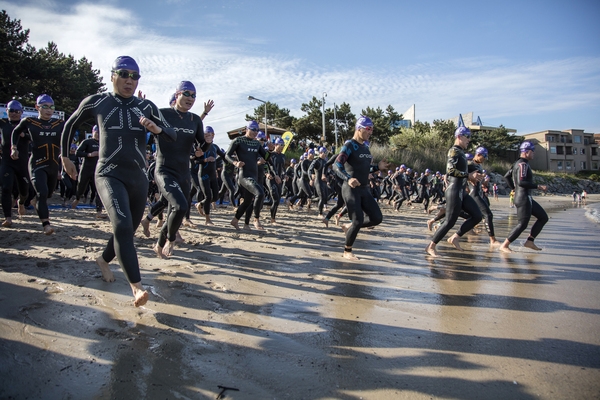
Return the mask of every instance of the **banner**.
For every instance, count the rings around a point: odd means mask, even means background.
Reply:
[[[292,132],[287,131],[283,133],[282,138],[283,139],[285,144],[283,149],[282,152],[282,153],[286,154],[285,153],[292,140],[294,135]]]

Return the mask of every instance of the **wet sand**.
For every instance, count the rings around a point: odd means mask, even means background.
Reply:
[[[136,240],[144,285],[152,293],[145,307],[133,308],[130,288],[116,261],[111,264],[117,282],[106,284],[94,262],[108,238],[109,222],[94,220],[94,210],[50,210],[56,235],[43,236],[38,218],[30,214],[0,234],[0,398],[73,399],[215,399],[222,390],[219,386],[240,389],[224,391],[225,399],[415,399],[444,398],[467,399],[600,399],[600,226],[584,217],[584,208],[574,207],[569,196],[548,196],[535,198],[551,213],[549,222],[535,244],[545,249],[540,253],[519,246],[525,234],[513,245],[515,253],[508,255],[490,250],[485,232],[463,238],[464,252],[458,252],[444,241],[437,247],[443,258],[432,259],[423,252],[431,237],[421,207],[396,213],[384,206],[384,223],[374,230],[362,230],[354,246],[359,263],[342,259],[343,235],[333,222],[327,230],[312,213],[281,211],[280,226],[265,225],[267,231],[237,232],[229,225],[233,209],[218,209],[212,216],[215,226],[181,230],[186,243],[178,247],[170,260],[157,259],[152,249],[156,239],[146,239],[138,229]],[[516,218],[505,197],[493,202],[498,240],[503,240]],[[193,213],[193,221],[198,224],[202,218]],[[600,201],[600,195],[592,195],[590,201]]]

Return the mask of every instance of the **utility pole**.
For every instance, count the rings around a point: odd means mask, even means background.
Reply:
[[[323,145],[326,140],[326,136],[325,117],[325,97],[327,96],[327,92],[323,92],[322,103],[322,115],[323,131],[321,140]]]
[[[338,135],[337,116],[337,107],[335,103],[334,104],[334,124],[335,142],[335,146],[337,152],[338,146]]]

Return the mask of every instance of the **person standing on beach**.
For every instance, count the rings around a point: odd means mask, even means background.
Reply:
[[[357,119],[353,138],[344,144],[333,165],[334,170],[338,177],[342,179],[342,194],[352,223],[341,225],[346,237],[343,258],[355,261],[360,260],[353,253],[353,244],[361,228],[379,225],[383,219],[381,211],[377,202],[371,194],[369,182],[369,173],[388,169],[388,163],[383,160],[376,165],[371,164],[373,158],[368,147],[365,142],[369,140],[373,132],[373,121],[368,117],[362,116]]]
[[[19,197],[18,204],[18,212],[20,216],[25,215],[25,206],[29,193],[29,176],[26,156],[15,160],[10,157],[12,142],[12,134],[13,130],[20,122],[23,111],[21,103],[15,100],[11,100],[6,106],[8,121],[0,120],[2,158],[0,162],[0,177],[2,185],[2,207],[5,219],[2,223],[3,227],[12,227],[12,199],[13,185],[16,179]],[[29,140],[23,137],[18,139],[17,146],[18,153],[27,154],[29,147]]]
[[[78,175],[77,189],[75,199],[71,205],[71,208],[75,209],[79,203],[80,200],[89,185],[92,185],[93,189],[92,192],[96,192],[95,179],[94,180],[95,169],[98,161],[99,147],[99,130],[98,125],[94,125],[92,129],[92,137],[89,138],[82,141],[76,151],[77,157],[84,159]],[[96,218],[101,219],[106,218],[106,215],[102,213],[102,203],[99,196],[95,196],[96,208]]]
[[[515,241],[526,228],[532,215],[538,218],[531,229],[530,234],[524,244],[525,247],[538,251],[543,250],[536,246],[534,241],[548,220],[547,213],[536,201],[532,199],[531,190],[536,189],[544,191],[548,188],[544,185],[538,185],[533,182],[533,174],[528,162],[534,158],[535,145],[529,141],[525,141],[520,146],[520,157],[506,176],[509,184],[515,191],[515,199],[514,203],[517,209],[517,213],[518,223],[509,234],[504,243],[500,246],[499,250],[506,253],[511,253],[510,244]]]
[[[14,161],[19,159],[19,149],[17,145],[21,138],[27,136],[33,144],[33,149],[29,161],[29,175],[36,193],[36,210],[41,221],[44,234],[49,235],[54,234],[54,228],[50,225],[47,199],[51,197],[57,183],[59,172],[59,156],[61,145],[61,135],[64,125],[64,121],[53,117],[55,107],[53,99],[48,94],[41,94],[36,101],[36,108],[39,114],[37,118],[30,117],[22,120],[13,130],[12,137],[11,157]],[[70,147],[70,142],[62,153],[68,158]]]
[[[120,56],[113,63],[111,73],[113,92],[92,95],[83,100],[65,125],[61,144],[63,165],[68,174],[74,179],[77,175],[75,167],[68,157],[69,145],[78,127],[89,119],[94,119],[100,130],[99,158],[96,170],[96,178],[97,190],[110,218],[113,232],[102,254],[96,260],[105,281],[110,282],[115,280],[109,264],[116,256],[128,279],[134,298],[134,307],[143,306],[148,300],[148,292],[142,287],[139,264],[134,243],[134,235],[144,213],[148,191],[148,181],[146,177],[146,132],[162,136],[167,140],[174,141],[177,134],[164,119],[158,108],[149,100],[138,98],[135,94],[140,76],[140,70],[135,60],[128,56]]]
[[[426,253],[434,257],[440,256],[436,249],[437,245],[455,224],[462,210],[471,216],[465,220],[456,233],[451,236],[448,240],[455,248],[462,251],[459,242],[461,237],[481,221],[482,217],[481,211],[473,199],[466,194],[467,181],[480,182],[485,176],[478,171],[468,172],[467,158],[464,152],[467,148],[470,141],[471,133],[469,129],[465,127],[458,127],[455,132],[455,141],[453,147],[448,151],[447,174],[448,185],[445,192],[446,204],[446,219],[444,222],[434,234],[432,240],[426,249]]]
[[[472,182],[473,188],[469,195],[474,199],[483,215],[486,227],[490,240],[490,246],[498,247],[501,244],[496,240],[493,222],[493,214],[491,210],[482,188],[482,181],[476,181]],[[488,159],[488,150],[484,147],[478,147],[475,152],[473,159],[469,164],[469,172],[476,171],[480,172],[483,175],[485,175],[482,165],[484,161]]]

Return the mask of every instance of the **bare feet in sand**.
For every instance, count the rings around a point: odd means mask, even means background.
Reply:
[[[526,240],[523,246],[533,250],[539,251],[543,250],[542,249],[535,245],[533,240]]]
[[[153,247],[153,249],[158,258],[164,259],[166,258],[163,254],[163,248],[158,245],[158,243],[156,243]]]
[[[10,227],[12,226],[12,222],[11,218],[6,218],[4,222],[3,220],[2,226],[5,227]]]
[[[190,228],[195,228],[195,226],[190,219],[186,219],[183,221],[183,225]]]
[[[133,294],[134,298],[134,302],[133,303],[135,307],[139,307],[145,305],[149,299],[149,295],[147,291],[143,289],[143,287],[140,282],[135,284],[130,284]]]
[[[427,221],[427,226],[429,231],[432,231],[432,227],[435,222],[435,220],[433,219],[431,219]]]
[[[96,219],[107,219],[108,217],[108,216],[100,211],[96,213]]]
[[[239,220],[237,218],[233,218],[230,223],[235,229],[239,231],[240,229],[239,224]]]
[[[146,237],[150,237],[151,232],[150,231],[150,221],[144,216],[141,222],[141,224],[143,228],[143,233]]]
[[[76,209],[78,204],[79,204],[79,199],[78,201],[77,199],[73,201],[71,205],[71,209]]]
[[[160,228],[162,227],[164,223],[164,219],[159,219],[156,223],[156,228]]]
[[[26,209],[24,205],[22,204],[18,204],[18,215],[21,217],[26,215]]]
[[[490,240],[490,247],[495,248],[500,246],[501,244],[500,242],[495,239],[496,238],[491,237]]]
[[[426,251],[430,256],[434,257],[438,257],[440,256],[436,249],[436,244],[432,242],[427,246]]]
[[[205,225],[210,226],[214,226],[214,224],[209,217],[210,216],[206,216]]]
[[[277,223],[275,218],[271,218],[270,223],[272,225],[278,225],[278,223]]]
[[[176,232],[176,239],[174,243],[185,243],[185,242],[180,233],[178,232]]]
[[[453,245],[457,250],[462,251],[463,251],[459,243],[461,237],[456,234],[454,234],[449,238],[448,237],[447,242]]]
[[[54,228],[51,225],[47,225],[43,227],[43,233],[46,235],[51,235],[55,232]]]
[[[325,224],[325,225],[328,229],[328,226],[329,220],[328,220],[325,218],[324,218],[320,221],[324,224]]]
[[[259,219],[255,219],[254,224],[255,228],[258,230],[265,230],[261,223]]]
[[[250,225],[248,224],[244,224],[242,228],[242,230],[249,231],[251,231]]]
[[[353,252],[344,251],[343,254],[343,258],[353,261],[359,261],[359,258],[354,255]]]
[[[196,207],[197,211],[201,214],[199,215],[205,216],[205,212],[204,212],[202,204],[199,201],[196,205]]]
[[[102,279],[107,282],[114,282],[115,280],[114,276],[111,270],[110,269],[109,264],[101,257],[103,256],[98,256],[95,261],[96,263],[99,267],[101,271],[102,275]]]
[[[508,240],[505,240],[499,248],[499,251],[505,253],[512,253],[512,251],[509,247],[510,243]]]
[[[336,226],[339,226],[339,221],[341,217],[339,214],[336,214],[335,216],[335,220]]]
[[[350,229],[351,225],[351,223],[347,223],[349,224],[342,224],[341,227],[342,231],[345,233]]]
[[[162,249],[162,254],[164,257],[162,258],[167,258],[171,256],[175,247],[176,243],[176,240],[175,242],[171,242],[168,240],[167,240],[164,247]],[[158,248],[158,243],[157,246]]]

